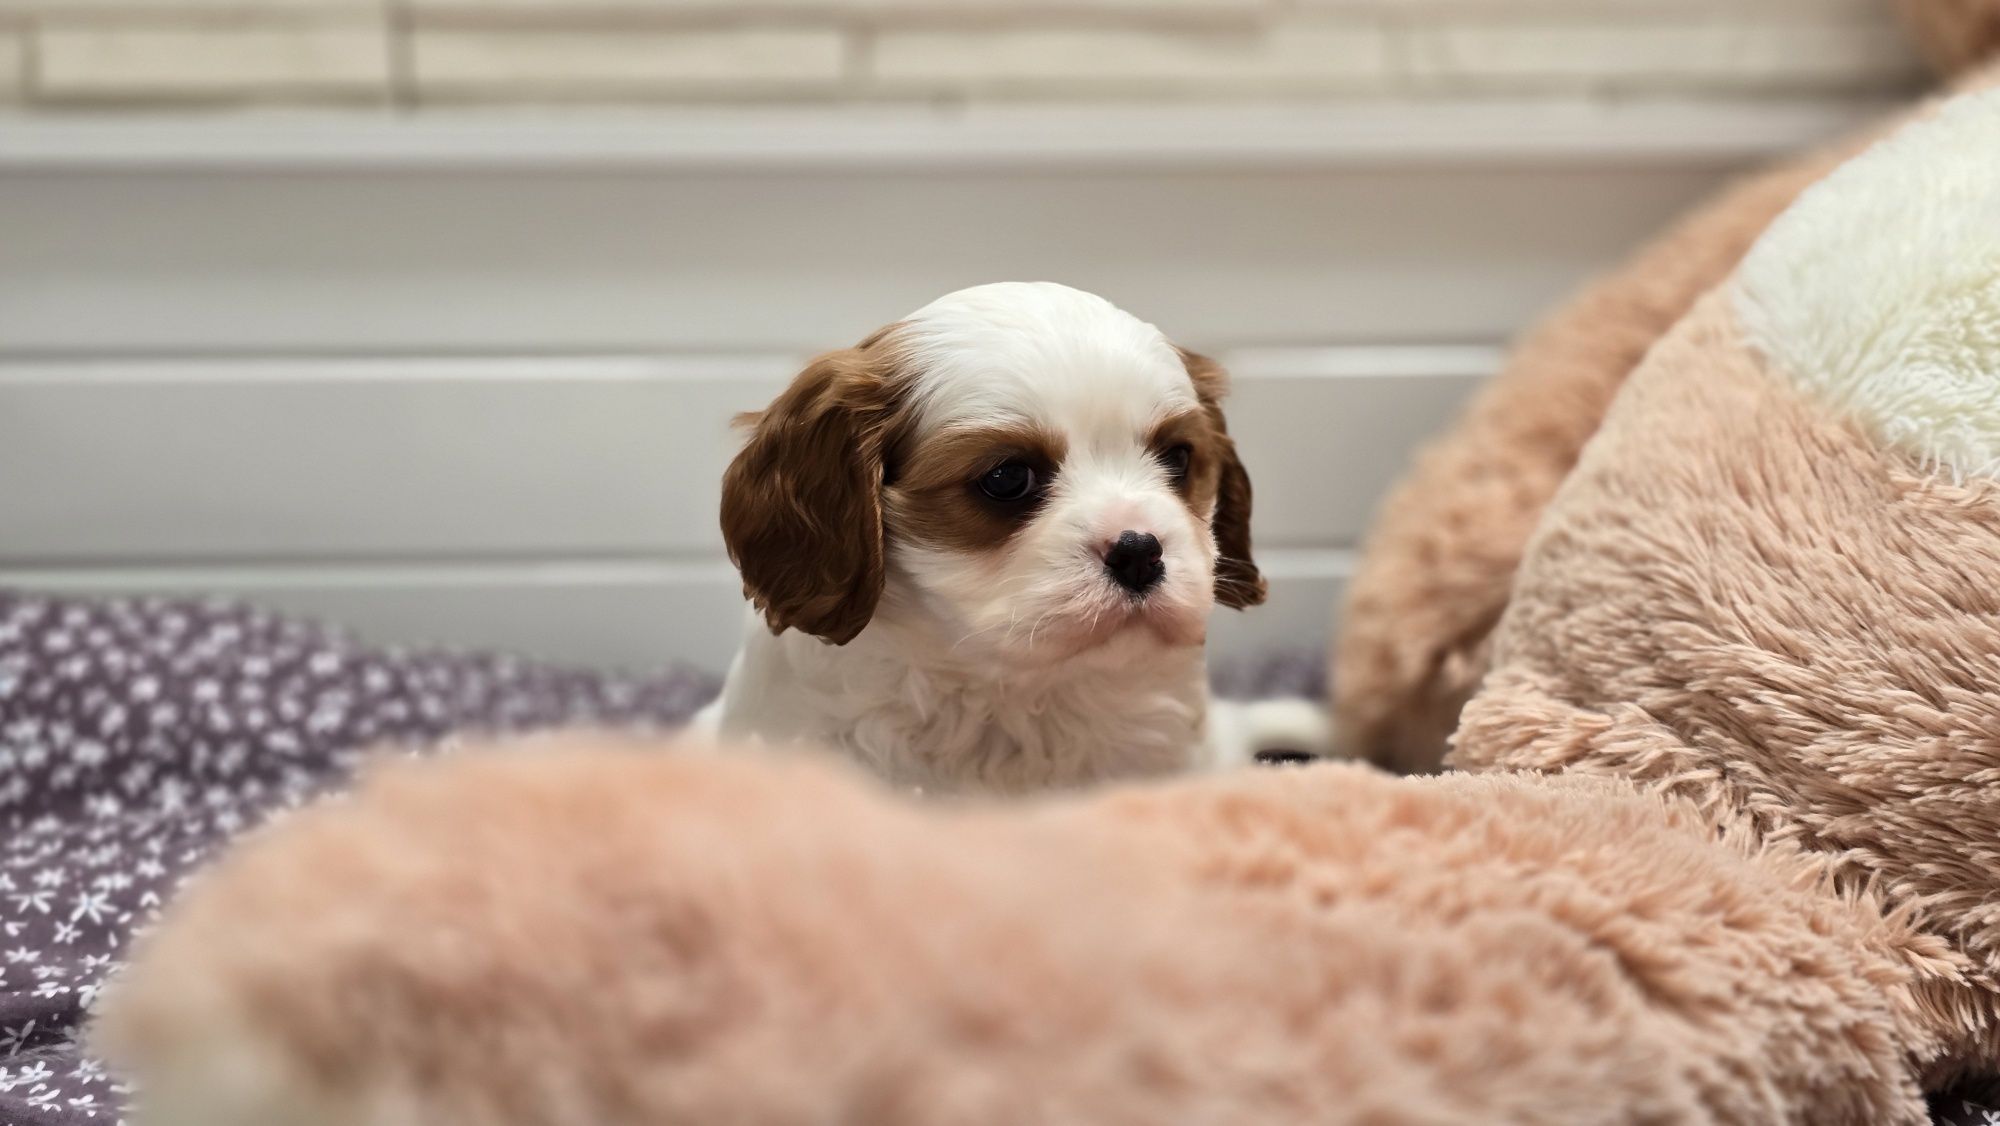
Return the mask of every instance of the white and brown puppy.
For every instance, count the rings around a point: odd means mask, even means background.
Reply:
[[[1006,793],[1225,764],[1249,758],[1243,723],[1225,722],[1211,740],[1203,641],[1212,606],[1247,607],[1262,602],[1266,586],[1250,554],[1250,483],[1223,422],[1224,371],[1098,296],[1052,283],[999,283],[953,292],[849,348],[816,358],[768,409],[746,419],[752,433],[724,478],[722,529],[753,606],[743,646],[703,724],[726,735],[833,745],[893,783],[933,791]]]

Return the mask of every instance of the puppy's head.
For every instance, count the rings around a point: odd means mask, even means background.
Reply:
[[[1223,423],[1226,376],[1214,362],[1172,346],[1156,329],[1095,296],[1051,283],[1001,283],[951,293],[851,348],[821,356],[766,410],[753,417],[751,437],[724,477],[723,533],[750,596],[777,633],[791,627],[843,645],[882,613],[932,629],[958,652],[1033,661],[1067,658],[1124,637],[1169,646],[1199,645],[1213,603],[1242,608],[1262,601],[1266,587],[1249,553],[1250,484]]]

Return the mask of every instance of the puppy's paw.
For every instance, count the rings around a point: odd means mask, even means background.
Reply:
[[[1209,747],[1214,765],[1225,769],[1248,765],[1301,765],[1336,757],[1331,718],[1323,703],[1291,697],[1255,701],[1213,700],[1209,717]]]

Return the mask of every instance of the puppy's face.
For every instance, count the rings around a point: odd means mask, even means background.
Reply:
[[[924,621],[961,655],[1021,662],[1061,660],[1113,643],[1198,646],[1213,603],[1244,607],[1262,601],[1264,585],[1249,557],[1249,486],[1220,414],[1226,378],[1212,363],[1174,348],[1158,331],[1094,296],[1056,285],[1007,283],[954,292],[847,350],[819,358],[756,421],[754,434],[726,476],[722,526],[749,593],[775,629],[796,628],[844,644],[881,612]]]

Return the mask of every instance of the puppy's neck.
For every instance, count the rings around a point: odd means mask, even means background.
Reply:
[[[831,646],[796,632],[773,636],[753,614],[717,714],[722,732],[779,741],[804,740],[834,746],[892,783],[938,792],[1012,793],[1171,773],[1202,764],[1207,700],[1205,657],[1200,646],[1167,647],[1140,633],[1122,635],[1087,651],[1035,661],[997,660],[959,642],[929,620],[889,609],[846,646]]]

